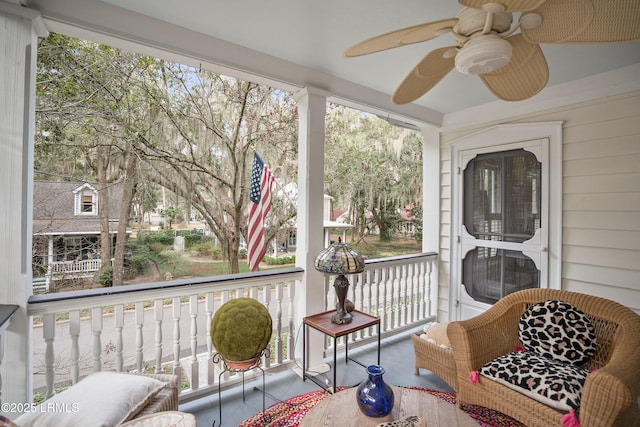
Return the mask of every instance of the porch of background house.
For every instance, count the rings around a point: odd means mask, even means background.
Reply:
[[[254,396],[253,386],[262,384],[261,379],[256,383],[252,372],[245,373],[247,401],[242,403],[242,375],[224,373],[211,361],[214,353],[209,336],[209,326],[217,307],[234,298],[249,296],[263,303],[272,314],[273,332],[270,357],[263,358],[262,365],[266,373],[267,405],[319,387],[310,381],[303,382],[297,372],[302,352],[301,324],[297,325],[294,300],[305,271],[301,267],[237,275],[174,281],[114,288],[32,296],[29,300],[28,313],[33,319],[33,390],[41,390],[49,398],[58,387],[74,383],[91,372],[110,370],[127,372],[172,373],[180,375],[183,386],[180,396],[181,409],[196,414],[203,425],[210,425],[218,411],[218,386],[223,390],[223,416],[225,425],[235,425],[262,408],[262,395]],[[437,308],[437,285],[434,269],[438,256],[432,252],[413,255],[367,260],[365,272],[348,277],[351,283],[348,298],[355,302],[356,309],[379,316],[382,341],[381,363],[388,371],[389,382],[395,384],[447,388],[437,377],[426,383],[413,375],[413,355],[410,334],[434,319]],[[349,335],[350,353],[367,365],[375,361],[376,328],[372,327]],[[354,385],[362,380],[363,368],[352,362],[344,365],[344,336],[338,343],[338,385]],[[332,285],[333,277],[324,277],[324,308],[333,310],[335,298]],[[316,348],[325,348],[325,355],[333,355],[332,341],[316,336]]]

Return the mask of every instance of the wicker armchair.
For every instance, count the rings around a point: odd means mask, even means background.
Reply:
[[[530,427],[544,427],[562,425],[561,420],[563,413],[496,382],[489,380],[473,383],[469,379],[470,372],[479,370],[481,366],[499,356],[508,353],[521,344],[518,337],[518,322],[521,316],[530,305],[551,299],[561,300],[573,305],[587,315],[594,327],[597,341],[596,355],[586,368],[595,370],[588,375],[582,391],[579,415],[581,427],[628,426],[640,426],[640,414],[637,403],[640,392],[640,316],[620,304],[603,298],[566,291],[547,289],[531,289],[507,295],[484,313],[468,320],[450,323],[447,332],[452,345],[458,379],[457,391],[458,405],[473,404],[491,408],[512,416]]]

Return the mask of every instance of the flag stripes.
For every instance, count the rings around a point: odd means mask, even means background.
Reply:
[[[269,168],[264,163],[261,157],[254,151],[254,158],[250,182],[250,207],[248,220],[247,247],[247,254],[248,264],[250,271],[256,271],[266,251],[266,244],[264,232],[265,228],[265,219],[271,207],[271,193],[274,177]]]

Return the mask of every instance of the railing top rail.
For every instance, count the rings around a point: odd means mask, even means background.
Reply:
[[[130,285],[119,287],[102,288],[51,294],[32,295],[28,300],[28,315],[34,315],[81,309],[164,298],[170,298],[200,293],[224,290],[231,290],[246,287],[268,285],[279,282],[302,280],[305,270],[299,267],[278,269],[255,272],[185,279],[151,283]],[[415,261],[435,259],[438,253],[432,252],[371,259],[366,260],[366,271],[387,266],[402,265]]]
[[[33,315],[63,311],[98,307],[113,304],[118,304],[163,298],[169,298],[219,290],[227,290],[253,286],[266,285],[279,282],[301,280],[305,269],[297,267],[292,268],[268,270],[259,272],[245,273],[175,280],[169,281],[104,288],[68,292],[52,294],[32,295],[28,300],[28,315]]]
[[[423,252],[425,253],[420,253],[381,258],[367,259],[365,261],[365,270],[369,270],[371,269],[378,268],[384,265],[405,264],[409,261],[416,261],[422,259],[428,260],[436,258],[438,254],[435,252]]]

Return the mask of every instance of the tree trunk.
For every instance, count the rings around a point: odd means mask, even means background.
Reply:
[[[113,282],[113,286],[119,286],[123,284],[124,262],[124,258],[125,246],[127,238],[126,232],[132,203],[135,192],[137,179],[136,180],[137,158],[136,153],[129,152],[126,158],[124,176],[122,182],[122,195],[119,214],[117,235],[116,239],[114,261]]]
[[[103,152],[109,148],[103,147],[98,147],[98,158],[96,170],[98,197],[98,212],[100,223],[100,255],[102,267],[110,266],[112,248],[111,243],[111,239],[109,227],[109,202],[107,180],[107,172],[109,165],[109,160],[108,153]]]

